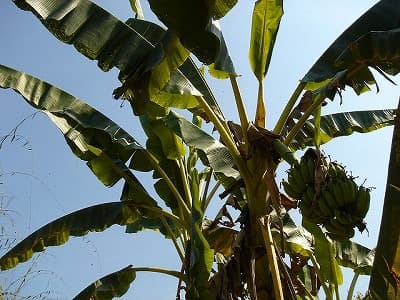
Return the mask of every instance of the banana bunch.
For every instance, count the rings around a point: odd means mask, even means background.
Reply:
[[[282,182],[283,187],[288,196],[299,200],[299,208],[303,217],[316,224],[324,226],[329,236],[333,239],[343,241],[350,239],[355,233],[354,228],[357,227],[361,231],[366,228],[363,220],[368,211],[370,203],[370,189],[363,186],[358,186],[353,177],[346,172],[343,166],[335,162],[328,162],[320,153],[313,150],[312,152],[307,151],[298,164],[292,166],[288,172],[288,180]]]

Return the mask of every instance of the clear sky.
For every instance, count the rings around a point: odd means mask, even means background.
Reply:
[[[1,216],[0,223],[7,234],[20,240],[34,230],[54,219],[78,209],[99,203],[117,201],[120,195],[121,183],[110,189],[104,187],[81,161],[73,156],[57,129],[44,115],[39,113],[32,119],[26,120],[18,129],[19,140],[7,140],[0,150],[0,208],[7,210],[5,216]],[[11,0],[2,0],[0,4],[0,32],[2,39],[0,50],[0,63],[26,72],[50,82],[94,106],[119,124],[144,144],[143,134],[129,106],[112,99],[112,90],[119,85],[116,70],[106,73],[101,72],[95,62],[87,60],[72,47],[61,43],[52,36],[31,13],[19,10]],[[128,265],[164,267],[179,270],[179,260],[170,242],[153,232],[146,232],[134,235],[124,234],[124,228],[115,226],[103,233],[92,233],[83,238],[73,238],[64,246],[48,248],[43,254],[39,255],[28,281],[21,291],[23,296],[31,296],[37,292],[51,290],[50,299],[69,299],[94,280]],[[298,81],[332,41],[360,15],[376,2],[371,0],[353,1],[287,0],[285,4],[285,11],[272,60],[271,68],[266,80],[266,97],[268,114],[267,127],[271,128]],[[376,187],[372,193],[371,209],[367,216],[369,235],[357,233],[354,239],[369,247],[374,247],[377,241],[391,141],[392,127],[372,133],[337,139],[322,148],[333,159],[345,164],[358,178],[359,185],[367,178],[366,185]],[[221,22],[226,41],[238,73],[242,75],[238,80],[250,114],[254,112],[257,89],[256,83],[248,65],[248,44],[253,2],[241,0],[228,16]],[[325,107],[322,113],[368,109],[396,108],[399,96],[397,90],[379,78],[381,93],[373,91],[358,98],[352,91],[344,92],[343,106],[337,100]],[[130,291],[123,299],[147,300],[152,299],[175,299],[177,281],[160,275],[139,273]],[[0,112],[0,136],[6,135],[24,118],[35,112],[16,94],[9,90],[0,90],[0,100],[4,107]],[[225,113],[230,119],[237,120],[229,82],[211,83]],[[122,20],[133,17],[128,0],[106,1],[97,2]],[[20,265],[14,270],[0,273],[0,285],[6,287],[25,273],[32,265],[32,261]],[[0,256],[5,252],[7,239],[4,234],[0,239]],[[358,286],[362,292],[366,287],[365,278]],[[154,18],[149,11],[145,9],[146,18]],[[346,272],[347,284],[350,280],[351,272]],[[209,211],[207,215],[211,218],[215,212]],[[148,180],[143,176],[144,183],[148,185]]]

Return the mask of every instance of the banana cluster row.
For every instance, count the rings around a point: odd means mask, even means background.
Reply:
[[[307,152],[301,159],[299,164],[294,165],[288,172],[288,180],[282,182],[283,187],[288,196],[299,200],[299,207],[303,217],[316,224],[323,225],[332,239],[339,240],[347,240],[354,236],[356,227],[361,231],[366,228],[363,220],[368,211],[370,203],[370,190],[363,186],[358,186],[352,177],[347,174],[345,170],[340,164],[333,162],[328,162],[321,154],[316,155],[314,149],[313,152]]]

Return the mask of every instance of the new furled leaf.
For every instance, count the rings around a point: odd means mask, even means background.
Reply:
[[[251,68],[259,81],[262,81],[267,73],[269,66],[275,41],[279,27],[281,18],[283,14],[283,0],[258,0],[255,4],[253,13],[250,46],[249,55]]]

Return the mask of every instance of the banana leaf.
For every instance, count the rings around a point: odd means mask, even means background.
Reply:
[[[56,246],[61,245],[67,242],[70,236],[82,236],[92,232],[101,232],[113,225],[125,225],[130,224],[142,217],[141,212],[141,207],[137,206],[131,201],[115,202],[101,204],[82,209],[69,214],[53,221],[37,230],[20,242],[0,258],[0,266],[1,270],[11,269],[19,263],[29,260],[35,252],[43,252],[47,246]],[[153,214],[161,215],[161,208],[158,211],[152,210]]]
[[[87,161],[88,166],[101,182],[107,186],[112,186],[123,177],[137,194],[149,204],[156,205],[155,201],[151,198],[138,180],[126,166],[125,163],[135,151],[145,151],[137,141],[119,126],[92,107],[71,95],[49,84],[22,72],[0,65],[0,88],[11,88],[18,93],[32,106],[43,111],[62,132],[73,153],[82,160]]]
[[[400,164],[398,155],[400,139],[400,130],[399,115],[395,120],[395,125],[393,133],[391,150],[386,188],[380,229],[374,262],[369,286],[369,290],[372,296],[378,295],[380,299],[397,299],[399,294],[400,262],[400,228],[398,218],[400,211],[400,204],[399,200],[400,196]]]
[[[311,68],[303,78],[301,81],[307,83],[306,89],[314,90],[323,85],[325,81],[334,77],[338,72],[343,70],[336,63],[336,61],[342,53],[344,51],[354,42],[367,33],[374,31],[387,31],[399,28],[398,20],[400,17],[400,7],[397,0],[381,0],[358,19],[335,40],[332,45],[328,48]],[[361,74],[354,74],[351,76],[356,76]]]
[[[222,18],[236,5],[238,1],[236,0],[207,0],[209,1],[205,1],[208,6],[210,14],[213,18],[218,19]]]
[[[285,251],[290,255],[297,256],[308,257],[311,250],[313,250],[313,238],[311,234],[304,228],[300,226],[297,226],[289,214],[285,212],[281,212],[280,217],[274,211],[271,215],[273,222],[278,225],[282,221],[284,235]],[[273,237],[276,242],[276,245],[281,245],[282,243],[281,239],[282,235],[278,229],[274,228],[272,231]]]
[[[73,44],[77,50],[90,59],[98,61],[98,65],[103,71],[107,71],[114,67],[120,69],[119,78],[124,83],[129,79],[130,86],[140,78],[149,78],[143,75],[149,71],[162,60],[159,56],[159,52],[154,50],[157,44],[161,41],[166,31],[156,25],[142,20],[136,19],[126,24],[89,0],[79,0],[72,2],[68,0],[58,0],[54,1],[40,0],[35,1],[25,0],[18,0],[13,2],[21,9],[31,11],[44,25],[51,33],[64,43]],[[194,104],[194,97],[190,97],[191,94],[198,95],[198,91],[191,85],[189,80],[182,73],[175,70],[175,66],[171,66],[167,73],[163,67],[160,73],[154,70],[153,75],[158,83],[167,82],[166,89],[158,96],[159,102],[163,95],[172,98],[171,93],[183,101],[190,99],[190,104],[185,105],[179,102],[179,107],[188,107]],[[204,95],[207,101],[211,101],[210,106],[218,106],[212,97]],[[147,84],[144,88],[148,89],[149,81],[141,82],[140,85]],[[155,84],[151,90],[152,94],[160,91],[155,90]],[[189,64],[191,69],[197,68],[194,64]],[[146,110],[153,111],[154,105]],[[202,89],[207,90],[204,85],[202,81]],[[169,53],[175,55],[174,51]]]
[[[375,257],[375,248],[374,248],[365,256],[364,257],[357,267],[353,270],[359,274],[364,275],[371,275],[371,273]]]
[[[259,81],[262,81],[266,75],[268,70],[281,18],[283,14],[283,0],[258,0],[255,4],[253,12],[250,46],[249,54],[250,64],[254,74]]]
[[[0,87],[5,89],[11,88],[21,95],[30,105],[43,111],[58,127],[63,132],[64,136],[75,155],[88,162],[88,165],[99,179],[106,185],[110,186],[116,183],[122,177],[113,169],[113,162],[117,164],[126,162],[134,151],[140,150],[141,146],[127,133],[116,124],[90,106],[71,95],[49,84],[29,75],[2,65],[0,65]],[[105,152],[109,156],[109,160],[102,160],[101,155]]]
[[[183,186],[182,173],[176,159],[181,159],[185,154],[186,149],[180,137],[175,134],[172,130],[164,125],[164,119],[152,119],[145,115],[141,115],[140,120],[143,128],[148,138],[146,142],[147,151],[156,158],[158,165],[168,177],[181,196],[185,194]],[[175,214],[179,215],[179,206],[176,197],[164,179],[154,165],[148,162],[146,154],[142,152],[135,152],[131,160],[129,167],[135,170],[148,172],[153,170],[153,179],[160,179],[154,183],[155,190],[159,196],[172,211]],[[128,231],[135,230],[133,225],[128,227]]]
[[[314,246],[314,253],[317,261],[320,266],[320,271],[324,278],[326,280],[333,284],[338,285],[343,284],[343,275],[340,267],[336,259],[335,255],[335,251],[333,243],[329,240],[327,238],[320,227],[308,221],[303,218],[302,222],[304,227],[314,236],[315,245]]]
[[[87,287],[76,296],[72,299],[77,300],[85,300],[89,299],[94,300],[105,300],[112,299],[115,297],[121,297],[129,290],[130,284],[134,281],[136,277],[136,273],[132,266],[128,266],[120,270],[107,275],[97,280]]]
[[[229,74],[235,75],[235,71],[230,57],[221,31],[217,22],[213,20],[210,14],[207,1],[197,0],[190,1],[182,0],[149,0],[150,6],[152,10],[163,23],[170,29],[177,33],[183,45],[188,49],[202,62],[208,65],[214,63],[217,70],[223,71]]]
[[[379,110],[357,111],[338,113],[321,116],[320,127],[320,140],[321,144],[324,144],[335,138],[350,135],[355,132],[366,133],[386,127],[394,125],[394,121],[397,111],[394,109],[388,109],[384,110]],[[309,119],[304,125],[294,139],[290,146],[294,149],[299,149],[314,145],[315,128],[313,119]]]
[[[349,78],[350,84],[358,94],[369,89],[369,84],[376,84],[376,80],[372,74],[368,69],[369,66],[375,69],[391,82],[393,82],[384,73],[391,75],[397,75],[400,71],[400,63],[398,59],[400,51],[400,45],[399,41],[400,35],[400,28],[398,29],[383,31],[375,31],[367,33],[349,45],[336,60],[335,63],[336,67],[340,69],[349,69],[348,74],[352,70],[358,70],[356,76],[352,76]]]
[[[369,272],[371,271],[373,256],[371,261],[371,250],[355,242],[349,240],[345,242],[334,242],[334,257],[340,265],[353,269],[362,270],[363,274],[368,275],[368,263],[370,266]],[[296,256],[300,255],[303,257],[308,257],[310,252],[314,249],[314,243],[312,235],[304,228],[300,226],[297,226],[288,213],[281,213],[281,219],[283,223],[283,230],[285,234],[285,250],[288,250],[288,253]],[[280,245],[280,241],[281,235],[277,229],[273,229],[272,233],[277,245]],[[281,221],[274,212],[272,215],[272,220],[277,223]]]
[[[374,250],[371,250],[366,247],[354,242],[350,241],[343,242],[335,242],[334,246],[335,246],[336,259],[340,265],[350,268],[365,275],[370,275],[372,267]]]
[[[234,164],[233,160],[227,148],[213,137],[192,123],[186,120],[186,119],[171,111],[165,118],[165,125],[176,133],[187,145],[195,148],[203,152],[207,160],[207,164],[213,168],[214,172],[223,174],[228,177],[237,178],[239,174],[238,171],[233,168]]]

